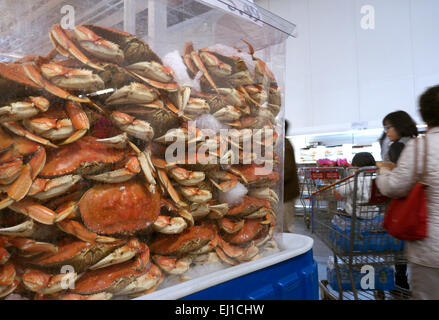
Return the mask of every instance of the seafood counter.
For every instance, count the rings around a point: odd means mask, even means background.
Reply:
[[[45,56],[27,56],[14,62],[0,64],[0,91],[2,99],[0,110],[0,298],[20,297],[28,299],[106,299],[144,295],[157,289],[167,277],[182,275],[198,264],[235,265],[260,258],[265,250],[277,248],[273,236],[277,220],[282,213],[279,197],[282,189],[281,163],[282,135],[277,132],[283,126],[275,120],[281,109],[281,93],[274,75],[265,62],[255,56],[250,42],[246,51],[218,44],[196,50],[191,42],[161,58],[142,40],[125,32],[93,25],[81,25],[70,31],[54,25],[48,33],[54,49]]]

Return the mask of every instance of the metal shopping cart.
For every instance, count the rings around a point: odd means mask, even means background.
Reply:
[[[311,198],[312,194],[344,177],[345,175],[345,168],[341,167],[303,167],[298,170],[301,191],[300,194],[300,202],[303,208],[304,220],[306,225],[308,229],[310,228],[311,216],[311,205],[312,207]]]
[[[327,269],[328,279],[319,282],[323,299],[353,299],[357,300],[376,299],[409,299],[409,292],[396,288],[394,284],[394,265],[398,263],[406,263],[403,252],[404,242],[394,238],[383,229],[382,224],[388,199],[380,195],[375,183],[376,167],[367,167],[358,169],[353,168],[348,170],[352,174],[340,180],[317,191],[312,194],[312,231],[331,249],[333,256],[329,257]]]

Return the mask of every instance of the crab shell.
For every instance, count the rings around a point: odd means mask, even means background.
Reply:
[[[77,273],[85,271],[88,267],[93,265],[108,255],[119,247],[123,245],[122,241],[117,243],[107,244],[90,243],[79,241],[75,241],[59,246],[58,248],[58,252],[45,254],[42,256],[32,260],[26,264],[36,268],[40,268],[52,270],[59,272],[59,268],[66,265],[71,265]]]
[[[141,182],[134,180],[115,184],[103,184],[94,186],[85,193],[79,202],[79,207],[82,219],[86,227],[90,230],[99,234],[105,234],[109,235],[120,234],[132,234],[137,231],[146,229],[152,225],[157,219],[160,213],[160,196],[158,192],[151,193]]]
[[[123,150],[112,148],[96,141],[98,139],[88,136],[87,136],[71,144],[66,145],[58,149],[50,149],[48,153],[45,166],[40,173],[41,177],[49,178],[72,173],[79,173],[82,175],[89,175],[101,170],[106,165],[110,165],[118,162],[124,159],[126,152]]]
[[[197,226],[192,226],[181,233],[176,235],[159,235],[149,246],[152,253],[162,255],[174,255],[179,256],[202,247],[210,241],[214,236],[214,232],[208,228]]]

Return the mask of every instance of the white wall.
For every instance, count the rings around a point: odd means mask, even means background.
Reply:
[[[286,117],[291,123],[292,131],[288,134],[303,134],[329,131],[350,130],[353,122],[367,122],[368,128],[379,128],[383,117],[388,113],[400,109],[407,111],[420,123],[420,118],[417,112],[417,101],[421,93],[428,87],[439,83],[439,0],[254,0],[257,4],[298,25],[299,38],[290,38],[287,44]],[[365,5],[371,5],[375,10],[375,30],[365,30],[361,28],[361,8]]]

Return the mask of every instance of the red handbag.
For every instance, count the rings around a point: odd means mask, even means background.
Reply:
[[[423,182],[425,177],[427,161],[427,139],[425,136],[424,140],[425,151],[423,167],[423,173],[420,178],[417,173],[418,138],[415,141],[415,179],[416,183],[406,198],[398,199],[392,199],[387,208],[384,220],[383,227],[394,237],[401,240],[419,240],[424,239],[427,235],[427,202],[426,191],[427,185]]]

